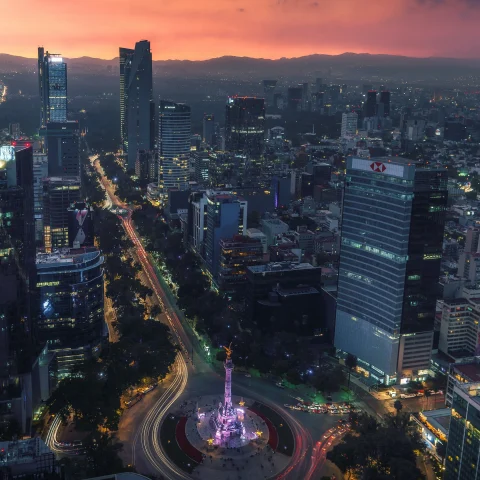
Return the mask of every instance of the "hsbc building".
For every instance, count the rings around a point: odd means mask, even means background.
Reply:
[[[358,366],[373,383],[403,383],[424,377],[429,366],[432,347],[437,287],[440,268],[447,196],[447,170],[425,168],[422,164],[398,157],[386,157],[370,159],[348,157],[347,162],[342,220],[340,261],[335,334],[335,345],[341,355],[352,354],[358,357]]]

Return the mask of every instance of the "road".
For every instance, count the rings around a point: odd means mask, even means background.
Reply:
[[[136,248],[136,254],[156,299],[161,307],[172,331],[181,350],[175,362],[172,373],[172,381],[142,420],[132,443],[132,462],[139,471],[160,474],[172,479],[191,479],[185,472],[179,470],[163,453],[158,436],[159,428],[165,416],[174,404],[182,398],[223,391],[223,379],[205,359],[198,343],[195,338],[188,335],[180,318],[180,314],[170,296],[164,291],[154,269],[152,260],[145,250],[131,219],[133,211],[115,195],[114,187],[106,177],[97,156],[92,156],[91,161],[101,176],[101,182],[110,201],[105,203],[107,208],[117,207],[126,210],[126,215],[120,216],[125,231]],[[277,478],[294,479],[303,479],[310,467],[313,442],[310,433],[295,416],[282,408],[281,414],[288,420],[296,440],[295,451],[289,467]],[[264,385],[263,392],[258,388],[252,389],[250,380],[246,385],[244,377],[238,381],[234,380],[233,385],[239,390],[234,393],[260,400],[278,411],[278,389],[271,385]],[[291,403],[291,397],[285,394],[285,403]]]

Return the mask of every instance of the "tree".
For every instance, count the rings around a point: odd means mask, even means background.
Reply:
[[[346,358],[345,361],[345,365],[347,366],[348,370],[348,389],[350,386],[350,377],[352,370],[354,370],[357,366],[357,358],[356,356],[349,353],[348,353]]]
[[[396,400],[393,405],[396,411],[397,411],[397,416],[403,408],[403,405],[401,401],[400,400]]]
[[[155,318],[162,313],[162,309],[161,308],[158,304],[154,304],[150,309],[150,315],[154,318]]]

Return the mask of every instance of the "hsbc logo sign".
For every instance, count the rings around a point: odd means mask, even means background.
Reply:
[[[372,162],[370,165],[371,170],[372,170],[375,172],[383,173],[386,169],[387,168],[385,164],[381,162]]]
[[[350,168],[355,170],[359,170],[371,173],[381,173],[385,175],[403,178],[413,178],[415,166],[407,166],[392,162],[388,159],[388,163],[383,161],[374,161],[374,159],[367,159],[356,157],[351,157],[348,164],[347,169]],[[378,158],[378,160],[383,160],[383,158]]]

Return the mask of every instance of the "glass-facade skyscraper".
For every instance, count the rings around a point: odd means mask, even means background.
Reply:
[[[160,99],[158,113],[158,140],[157,140],[159,155],[159,186],[162,197],[166,197],[169,189],[174,188],[178,188],[184,190],[188,188],[188,160],[190,152],[191,128],[191,114],[190,107],[186,105]]]
[[[445,472],[443,478],[445,480],[478,480],[480,477],[480,382],[463,384],[459,382],[454,386],[452,408],[452,414],[449,427],[448,440],[445,462]]]
[[[152,57],[149,41],[143,40],[136,43],[134,50],[120,47],[120,94],[121,140],[123,152],[127,157],[127,169],[134,169],[138,150],[152,150],[154,146],[154,112],[152,77]]]
[[[413,161],[396,157],[368,159],[348,157],[344,198],[335,338],[335,345],[340,351],[357,355],[359,367],[374,380],[389,383],[404,382],[421,377],[429,366],[432,344],[438,278],[440,271],[445,214],[447,202],[447,171],[427,169]]]
[[[265,130],[265,103],[264,99],[252,97],[229,97],[226,106],[225,129],[225,149],[231,152],[257,157],[263,154]]]
[[[41,113],[40,126],[45,127],[48,122],[67,122],[67,65],[64,61],[61,55],[44,52],[43,48],[39,46],[38,53],[38,68],[39,92],[41,103]]]

